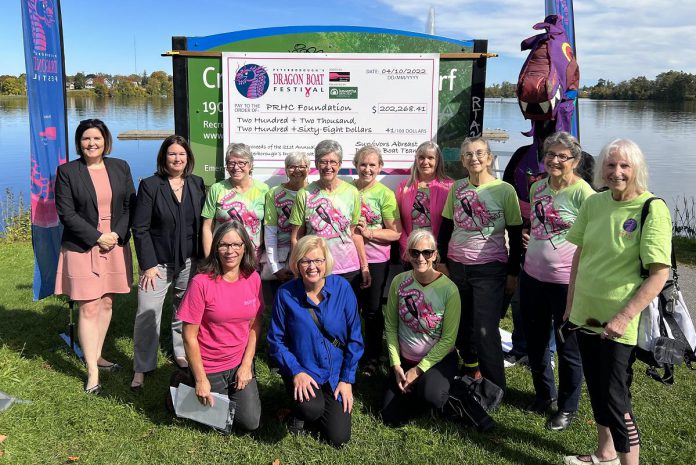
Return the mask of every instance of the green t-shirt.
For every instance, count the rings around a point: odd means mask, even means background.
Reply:
[[[282,186],[278,185],[270,189],[266,194],[264,224],[277,227],[277,247],[290,247],[290,234],[291,230],[290,215],[297,195],[297,191],[293,191]]]
[[[519,204],[515,190],[509,183],[496,179],[479,186],[473,186],[468,177],[457,181],[451,187],[442,213],[443,217],[453,220],[454,227],[448,248],[448,259],[467,265],[491,263],[497,261],[507,264],[508,252],[505,239],[505,226],[521,225],[522,221]]]
[[[382,229],[384,226],[384,220],[394,220],[399,218],[399,213],[394,192],[379,181],[368,189],[360,191],[361,203],[361,216],[365,218],[368,229]],[[381,263],[390,260],[391,244],[372,241],[365,241],[365,250],[368,263]]]
[[[262,242],[262,225],[264,214],[265,193],[270,189],[265,183],[254,180],[252,186],[244,193],[237,192],[233,187],[228,179],[226,179],[210,186],[202,212],[202,218],[213,219],[216,229],[219,224],[235,220],[243,224],[258,252]]]
[[[384,308],[385,332],[391,366],[401,365],[401,357],[416,363],[424,372],[443,359],[454,347],[460,322],[461,308],[460,296],[457,287],[445,274],[423,287],[414,277],[412,270],[396,275],[391,284],[387,304]]]
[[[671,253],[672,223],[670,213],[663,201],[652,201],[642,232],[640,225],[641,212],[644,202],[653,195],[648,191],[629,201],[614,201],[610,190],[589,197],[582,203],[577,219],[567,234],[566,240],[582,248],[575,280],[575,288],[570,321],[577,325],[586,326],[589,317],[605,324],[626,306],[643,282],[640,274],[640,256],[646,268],[655,263],[671,265]],[[629,324],[623,336],[616,341],[635,346],[637,339],[638,315]],[[599,333],[603,328],[589,328]]]
[[[356,247],[351,236],[351,225],[358,224],[360,216],[360,195],[358,191],[352,184],[342,181],[338,184],[337,188],[330,192],[323,189],[317,180],[299,191],[290,216],[290,224],[298,226],[305,226],[307,235],[317,235],[325,240],[334,260],[334,274],[341,274],[361,269]]]

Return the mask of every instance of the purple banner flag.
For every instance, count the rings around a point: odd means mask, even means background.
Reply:
[[[573,4],[572,0],[545,0],[545,16],[552,15],[556,15],[560,17],[562,24],[576,59],[580,64],[577,53],[575,37],[574,18]],[[576,96],[571,125],[571,134],[579,139],[579,119],[578,102]]]
[[[28,103],[30,125],[31,175],[30,181],[32,232],[32,240],[35,258],[33,289],[34,301],[53,295],[62,229],[56,212],[54,187],[57,167],[67,161],[67,141],[64,67],[60,7],[60,0],[21,0]]]

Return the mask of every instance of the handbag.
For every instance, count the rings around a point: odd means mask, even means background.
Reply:
[[[674,249],[672,247],[671,262],[672,279],[668,280],[662,290],[640,315],[636,353],[636,358],[647,364],[646,374],[656,380],[666,384],[673,384],[674,365],[685,363],[689,369],[695,369],[691,362],[696,361],[696,331],[678,284],[679,277]],[[645,201],[641,214],[641,230],[649,211],[649,203],[659,198],[653,197]],[[647,278],[649,273],[640,259],[640,270],[642,278]],[[659,369],[663,369],[663,374],[659,374]]]

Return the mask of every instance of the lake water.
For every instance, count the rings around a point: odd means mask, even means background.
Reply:
[[[664,198],[673,206],[679,198],[696,196],[696,102],[669,104],[661,102],[595,101],[584,99],[580,101],[581,142],[584,149],[596,156],[603,145],[617,137],[626,137],[635,140],[646,154],[650,173],[650,190]],[[121,141],[114,138],[120,132],[137,129],[173,129],[173,100],[160,98],[133,100],[83,98],[68,97],[68,133],[71,140],[79,120],[94,117],[101,118],[108,124],[114,135],[113,155],[129,162],[135,180],[151,175],[154,170],[156,153],[162,141]],[[10,187],[15,194],[22,193],[27,201],[29,170],[29,128],[26,98],[0,97],[0,151],[4,160],[0,175],[0,197],[4,197],[5,189]],[[515,99],[488,99],[485,105],[484,127],[488,129],[503,129],[509,133],[509,141],[492,143],[494,152],[500,155],[501,168],[506,164],[509,156],[515,149],[530,142],[520,133],[529,129],[530,123],[524,120]],[[71,142],[71,159],[76,156]]]

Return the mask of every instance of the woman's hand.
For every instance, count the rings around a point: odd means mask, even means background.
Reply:
[[[407,386],[405,374],[401,366],[399,365],[395,365],[394,364],[393,369],[396,379],[397,384],[399,388],[402,392],[407,392],[406,389],[406,384]]]
[[[292,272],[288,269],[287,268],[283,268],[274,273],[274,275],[279,281],[284,282],[289,280],[293,278],[294,276]]]
[[[369,269],[369,267],[364,267],[366,268],[361,269],[361,278],[362,280],[360,284],[360,288],[362,289],[369,288],[371,285],[371,275]]]
[[[154,292],[155,289],[155,279],[157,278],[161,279],[162,278],[158,270],[158,266],[155,266],[146,270],[142,272],[139,283],[139,288],[147,292],[148,284]]]
[[[319,388],[318,384],[311,376],[304,372],[301,372],[293,377],[294,393],[294,400],[301,402],[316,397],[313,388],[318,390]]]
[[[241,364],[237,370],[235,377],[235,386],[237,390],[242,390],[250,383],[253,378],[253,375],[251,367],[244,364]]]
[[[352,385],[349,383],[339,382],[337,387],[334,393],[334,397],[337,401],[340,393],[342,398],[343,410],[344,413],[352,413],[353,403]]]
[[[522,232],[522,246],[525,251],[527,249],[530,237],[530,230],[528,229],[523,229]]]
[[[411,392],[412,386],[421,375],[422,375],[423,371],[416,366],[410,369],[404,374],[405,382],[404,392]]]
[[[607,323],[601,336],[601,337],[606,338],[613,339],[622,337],[631,319],[622,313],[618,313]]]
[[[356,226],[355,227],[357,232],[362,235],[364,239],[369,239],[369,235],[368,231],[366,218],[364,216],[360,216],[359,220]]]
[[[110,232],[108,233],[103,233],[97,241],[97,243],[102,251],[109,251],[117,245],[118,237],[115,233]]]
[[[208,379],[206,377],[196,382],[195,389],[196,395],[200,403],[205,406],[207,405],[212,407],[214,404],[214,399],[211,393],[211,387]]]

